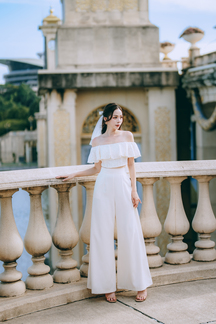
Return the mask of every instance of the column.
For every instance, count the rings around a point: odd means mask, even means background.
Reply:
[[[5,270],[0,275],[0,297],[10,297],[22,295],[25,291],[25,285],[23,281],[21,281],[22,276],[21,272],[16,270],[17,265],[16,261],[21,255],[23,251],[23,243],[18,231],[16,225],[14,218],[12,207],[12,195],[19,189],[14,189],[10,190],[5,190],[0,192],[1,202],[0,232],[0,260],[4,262],[3,266]]]
[[[54,273],[54,282],[59,283],[67,283],[80,280],[80,274],[77,268],[77,261],[73,260],[72,257],[73,252],[72,250],[77,244],[79,239],[79,235],[73,221],[70,209],[69,196],[69,191],[72,187],[76,185],[75,183],[64,183],[66,184],[53,185],[52,187],[56,189],[58,193],[58,212],[57,219],[54,231],[52,236],[54,245],[59,249],[60,260],[57,264],[57,268]]]
[[[76,165],[77,161],[76,156],[76,108],[75,104],[76,96],[76,91],[68,89],[63,94],[63,98],[60,93],[54,90],[48,95],[47,110],[48,144],[47,142],[48,150],[48,167]],[[57,206],[57,198],[56,194],[53,190],[49,190],[49,198],[50,202],[49,207],[51,227],[53,231],[56,222]],[[74,216],[74,220],[78,229],[78,216],[77,197],[76,188],[71,192],[72,212]],[[55,267],[58,257],[57,251],[52,248],[52,265]],[[78,259],[77,252],[76,254],[76,259]]]
[[[149,146],[150,148],[149,161],[175,161],[177,157],[176,146],[176,120],[175,109],[176,111],[175,90],[174,86],[169,88],[149,88],[148,93],[148,103],[149,125]],[[169,206],[169,199],[170,191],[168,182],[162,179],[156,183],[156,206],[158,215],[161,223],[164,224]],[[158,238],[158,245],[160,246],[162,255],[165,255],[169,241],[169,237],[163,228],[162,232]]]
[[[162,230],[162,226],[158,218],[157,213],[155,207],[153,195],[153,184],[160,179],[158,178],[136,178],[142,184],[143,190],[142,206],[140,215],[140,219],[146,246],[146,250],[148,259],[149,267],[152,268],[156,268],[162,266],[163,262],[161,256],[159,255],[160,249],[159,247],[155,245],[155,238],[160,234]]]
[[[65,134],[64,144],[65,143],[67,138],[68,147],[67,152],[68,150],[67,156],[68,154],[68,162],[64,162],[66,163],[60,165],[77,165],[77,138],[76,115],[76,99],[77,97],[76,90],[70,89],[65,89],[63,96],[62,108],[69,114],[68,117],[69,128],[70,134],[68,139],[67,136],[69,136]],[[71,204],[70,205],[73,217],[73,220],[77,229],[78,228],[80,227],[78,207],[78,189],[76,185],[70,192],[70,200]],[[80,256],[79,249],[79,243],[80,245],[79,241],[74,250],[74,258],[78,261]]]
[[[51,167],[60,166],[55,164],[55,146],[56,138],[57,138],[59,134],[60,122],[62,121],[61,119],[59,123],[58,126],[55,118],[54,120],[54,115],[56,111],[61,111],[62,102],[61,95],[57,90],[52,90],[51,93],[47,94],[47,136],[48,144],[47,142],[48,152],[48,167]],[[55,136],[55,131],[57,131],[57,133]],[[61,128],[64,128],[63,124]],[[55,130],[55,127],[57,127],[57,130]]]
[[[29,289],[43,289],[51,287],[53,285],[53,281],[52,277],[49,273],[51,268],[43,263],[45,259],[44,254],[48,252],[51,248],[52,240],[51,236],[48,231],[44,218],[42,210],[41,199],[41,195],[44,190],[48,188],[47,186],[38,186],[40,187],[24,188],[30,195],[30,203],[31,207],[28,228],[24,240],[25,247],[27,252],[32,255],[32,259],[33,265],[27,269],[29,274],[26,280],[26,287]]]
[[[86,189],[86,206],[85,213],[81,228],[80,229],[80,236],[83,242],[87,245],[86,250],[87,248],[87,254],[85,254],[82,258],[82,262],[83,262],[80,268],[80,273],[82,277],[88,277],[89,256],[90,242],[90,235],[91,219],[92,209],[93,193],[94,189],[95,181],[79,181],[79,184],[85,187]]]
[[[216,221],[215,216],[213,212],[210,200],[209,191],[209,184],[210,180],[214,178],[213,176],[197,176],[193,177],[199,182],[199,189],[198,204],[197,208],[192,224],[193,229],[197,232],[199,236],[199,240],[195,244],[196,248],[193,253],[193,259],[196,261],[212,261],[216,259],[215,242],[211,240],[211,233],[216,230]]]
[[[46,54],[46,64],[45,68],[49,70],[55,70],[56,66],[56,55],[57,57],[56,48],[56,33],[58,28],[61,23],[61,20],[57,17],[53,15],[53,11],[54,10],[50,9],[50,15],[44,18],[43,21],[43,25],[39,27],[40,31],[41,29],[45,38]]]
[[[47,146],[48,150],[47,153],[48,163],[48,167],[53,167],[57,166],[55,163],[55,157],[54,153],[55,147],[54,133],[55,133],[54,114],[56,110],[60,109],[62,102],[60,93],[55,90],[54,90],[50,92],[52,93],[47,94]],[[51,233],[53,233],[56,221],[56,218],[58,209],[57,196],[57,192],[53,188],[49,188],[49,217]],[[59,256],[57,249],[53,246],[51,248],[51,257],[52,267],[55,268],[58,260]]]
[[[171,188],[171,192],[170,203],[168,212],[164,226],[165,230],[171,237],[172,242],[167,245],[168,252],[166,253],[165,260],[166,263],[175,264],[182,264],[190,262],[191,258],[187,250],[188,247],[186,243],[183,242],[183,236],[188,232],[190,225],[184,210],[181,194],[181,182],[187,178],[185,177],[171,177],[165,178],[169,181]]]
[[[35,113],[35,117],[37,122],[37,153],[38,167],[41,168],[43,167],[47,167],[47,134],[46,117],[47,111],[46,113],[45,106],[45,96],[42,96],[40,102],[40,111],[37,113]]]

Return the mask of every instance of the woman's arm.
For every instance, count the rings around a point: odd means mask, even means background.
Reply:
[[[137,208],[137,207],[140,201],[141,204],[141,201],[138,195],[136,187],[136,174],[135,169],[134,158],[132,157],[130,158],[128,158],[128,166],[131,180],[131,184],[132,190],[131,195],[132,199],[133,207]]]
[[[94,175],[100,172],[101,168],[101,161],[98,161],[100,162],[94,164],[94,167],[88,169],[83,171],[81,171],[67,175],[58,176],[55,178],[59,179],[63,179],[63,181],[66,181],[74,178],[75,177],[89,176]]]

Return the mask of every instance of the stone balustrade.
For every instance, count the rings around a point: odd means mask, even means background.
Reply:
[[[52,287],[53,282],[65,284],[78,281],[81,275],[87,278],[89,261],[91,212],[94,184],[97,176],[76,178],[68,182],[63,182],[55,177],[62,174],[66,174],[90,168],[89,164],[80,166],[62,167],[3,172],[0,173],[0,189],[1,207],[0,230],[0,260],[4,262],[4,272],[0,274],[0,297],[18,296],[24,294],[26,289],[39,290]],[[210,239],[212,234],[216,229],[216,220],[211,205],[209,194],[209,183],[216,175],[216,160],[204,161],[162,162],[136,163],[137,180],[142,184],[143,190],[142,205],[140,217],[147,253],[150,268],[158,268],[163,266],[163,260],[160,254],[160,247],[156,245],[157,239],[161,232],[163,224],[166,232],[170,235],[171,241],[167,246],[167,251],[164,261],[168,264],[180,265],[192,261],[188,251],[187,243],[183,242],[184,235],[188,232],[190,225],[184,210],[181,194],[181,183],[188,177],[194,177],[198,182],[199,193],[197,209],[193,221],[192,226],[198,237],[193,255],[195,261],[209,262],[216,259],[215,242]],[[26,190],[30,196],[31,207],[28,226],[24,240],[24,244],[27,251],[32,257],[32,266],[28,268],[28,276],[25,283],[21,280],[23,274],[15,268],[23,250],[23,242],[18,232],[14,218],[12,206],[12,195],[20,188]],[[56,224],[53,233],[49,233],[43,216],[41,202],[41,193],[48,187],[54,188],[58,194],[58,208]],[[84,218],[80,229],[76,229],[71,212],[69,198],[69,191],[77,185],[85,187],[87,194],[86,208]],[[161,224],[156,211],[153,186],[162,179],[168,180],[170,187],[170,203],[165,223]],[[50,267],[44,263],[45,255],[50,249],[52,242],[59,251],[60,258],[53,276],[50,275]],[[77,261],[72,258],[73,248],[78,244],[79,236],[87,246],[87,253],[82,258],[82,264],[79,271],[77,267]]]
[[[216,51],[214,52],[213,52],[202,55],[195,57],[194,62],[194,66],[201,66],[209,64],[214,64],[216,60]]]

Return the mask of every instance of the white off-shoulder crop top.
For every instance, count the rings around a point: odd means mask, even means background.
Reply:
[[[96,163],[100,161],[102,161],[102,162],[101,166],[107,168],[115,168],[125,166],[127,165],[127,158],[132,157],[136,158],[140,156],[141,156],[140,151],[136,143],[134,142],[120,142],[118,143],[99,145],[91,148],[87,163]]]

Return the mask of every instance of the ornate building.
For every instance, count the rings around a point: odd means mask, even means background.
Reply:
[[[178,85],[179,79],[177,69],[172,67],[164,67],[159,60],[159,29],[149,21],[148,8],[148,0],[62,0],[63,18],[62,22],[51,13],[43,21],[43,25],[39,27],[45,36],[46,69],[39,71],[39,92],[43,97],[38,117],[38,157],[39,167],[72,165],[86,163],[87,156],[90,148],[88,144],[90,139],[92,130],[98,118],[98,111],[109,102],[116,102],[123,107],[125,119],[124,126],[132,131],[142,153],[142,161],[157,161],[176,160],[175,89]],[[81,224],[82,214],[82,202],[76,205],[76,198],[77,193],[75,187],[72,196],[73,213],[77,227]],[[166,217],[167,203],[162,200],[159,213],[162,220]],[[54,194],[50,193],[51,219],[56,213],[56,207],[54,203]],[[165,184],[163,188],[158,188],[158,195],[160,190],[168,190]]]

